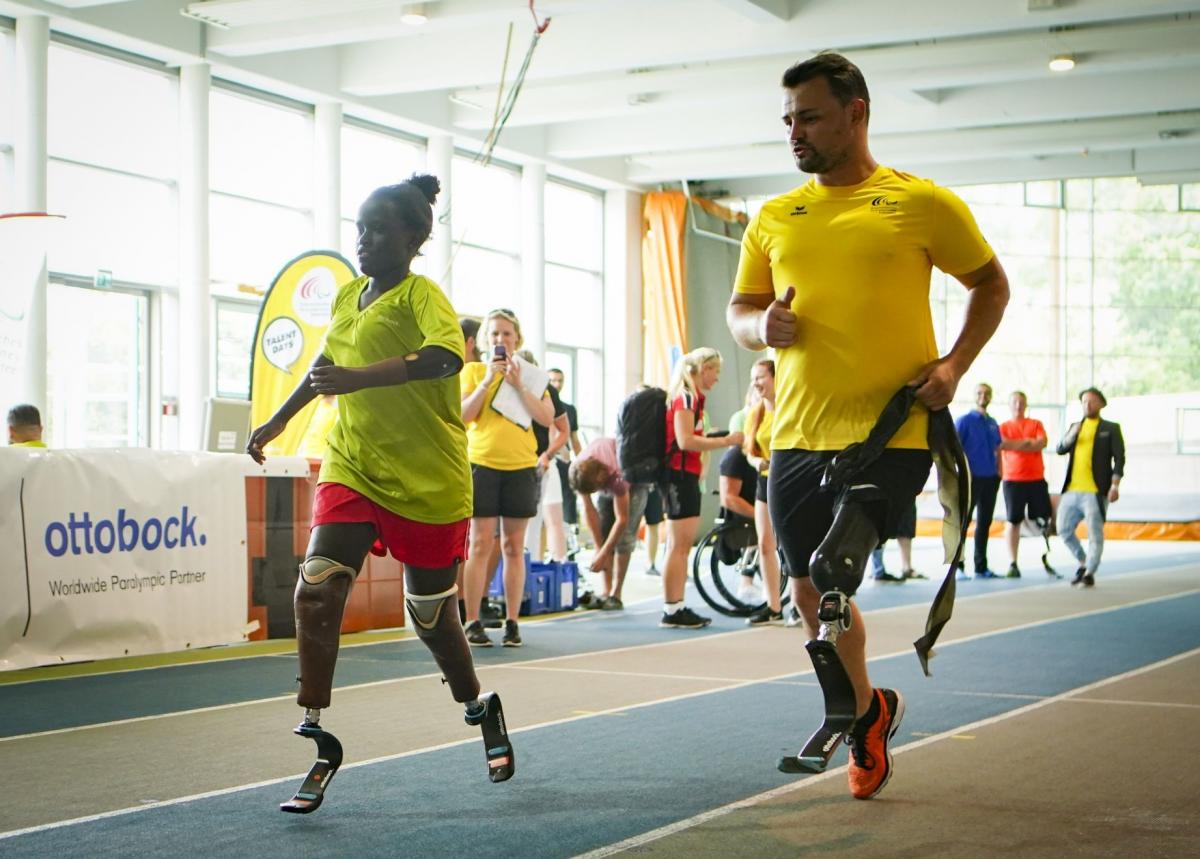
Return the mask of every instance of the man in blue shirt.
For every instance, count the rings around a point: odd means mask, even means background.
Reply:
[[[996,574],[987,565],[987,542],[1000,482],[1000,451],[1001,437],[997,422],[986,413],[992,398],[992,389],[988,384],[982,383],[977,386],[975,393],[976,408],[956,421],[956,427],[971,473],[971,503],[976,513],[974,541],[974,571],[977,578],[995,578]],[[965,573],[960,565],[959,578],[966,578]]]

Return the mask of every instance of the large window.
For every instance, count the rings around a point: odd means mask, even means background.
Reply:
[[[216,344],[215,355],[216,372],[215,378],[216,396],[221,397],[248,399],[250,392],[250,368],[259,309],[257,304],[219,299],[216,306],[215,325]]]
[[[175,188],[177,141],[177,80],[171,72],[153,63],[122,59],[55,42],[50,45],[48,59],[47,210],[66,216],[47,258],[52,278],[47,297],[47,424],[51,442],[58,447],[135,446],[148,444],[151,367],[148,355],[150,305],[152,292],[178,282],[177,200]],[[109,285],[106,289],[88,288],[97,279]]]
[[[52,325],[48,341],[48,399],[45,419],[50,441],[55,447],[113,447],[138,446],[147,444],[148,370],[148,295],[132,290],[99,290],[52,282],[48,291],[47,312]]]
[[[211,279],[226,286],[242,284],[265,290],[288,261],[312,248],[313,142],[311,109],[305,106],[272,101],[215,84],[210,97],[210,185]]]
[[[159,285],[176,283],[178,247],[174,183],[177,150],[176,81],[165,72],[54,43],[49,50],[47,127],[49,163],[47,181],[48,210],[67,216],[49,257],[50,270],[91,279],[98,269],[109,270],[115,280]]]
[[[0,86],[0,213],[9,212],[14,208],[14,183],[12,146],[14,129],[13,124],[14,114],[13,87],[9,85]],[[12,33],[0,27],[0,81],[14,81],[14,39]]]
[[[600,193],[555,182],[547,182],[545,194],[545,324],[548,366],[558,366],[564,370],[568,400],[577,406],[581,428],[591,437],[598,436],[604,423],[603,354],[604,335],[603,266],[603,197]]]
[[[452,263],[453,279],[452,300],[458,313],[480,316],[497,307],[511,307],[520,315],[520,225],[519,176],[512,170],[500,165],[480,166],[467,157],[453,158],[451,216],[454,243]],[[436,279],[441,273],[429,272]]]
[[[998,392],[1022,387],[1034,402],[1061,403],[1073,400],[1076,391],[1095,383],[1110,397],[1200,391],[1200,264],[1200,213],[1187,211],[1181,186],[1143,186],[1131,178],[965,187],[959,189],[1008,273],[1012,295],[1002,326],[972,369],[972,377],[989,380]],[[966,293],[954,279],[936,274],[932,294],[935,326],[943,353],[959,332]]]

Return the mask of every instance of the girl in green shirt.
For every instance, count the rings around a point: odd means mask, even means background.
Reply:
[[[473,491],[455,378],[463,365],[464,342],[454,309],[435,283],[410,271],[411,262],[432,231],[432,206],[441,187],[436,177],[423,175],[374,191],[359,210],[357,250],[363,276],[340,287],[324,343],[309,373],[275,415],[252,433],[246,451],[260,463],[264,446],[281,433],[289,420],[317,395],[337,394],[338,419],[331,431],[315,497],[310,541],[296,587],[295,610],[300,669],[298,703],[307,709],[297,733],[317,741],[319,758],[295,797],[280,806],[285,812],[308,813],[320,806],[326,786],[342,760],[340,743],[319,726],[320,710],[329,705],[344,605],[368,551],[391,554],[404,565],[406,601],[416,632],[434,656],[456,700],[465,704],[467,723],[482,725],[492,781],[504,781],[513,775],[515,761],[506,735],[498,695],[481,694],[469,648],[456,612],[457,572],[464,558]]]

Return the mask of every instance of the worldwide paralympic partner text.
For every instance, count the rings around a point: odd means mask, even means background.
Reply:
[[[206,534],[196,534],[196,514],[189,516],[188,505],[183,505],[179,516],[169,516],[164,520],[153,516],[142,521],[127,515],[126,508],[118,508],[115,519],[92,519],[91,514],[70,512],[66,523],[54,521],[47,526],[44,537],[45,547],[51,556],[60,557],[70,551],[73,555],[98,553],[105,554],[115,551],[128,552],[138,549],[154,550],[160,546],[169,549],[207,544]]]
[[[188,571],[170,570],[169,573],[157,573],[127,577],[113,575],[107,579],[97,576],[88,579],[78,578],[72,581],[52,580],[48,582],[51,593],[55,597],[125,591],[137,593],[184,584],[202,584],[205,580],[207,571]]]

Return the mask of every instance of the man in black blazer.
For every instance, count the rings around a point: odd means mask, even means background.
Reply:
[[[1079,393],[1084,413],[1084,419],[1071,425],[1057,447],[1057,453],[1070,455],[1057,516],[1057,530],[1064,543],[1080,563],[1071,585],[1093,586],[1103,549],[1103,532],[1108,504],[1118,500],[1120,482],[1124,473],[1125,451],[1120,425],[1100,418],[1100,410],[1107,405],[1106,397],[1096,388],[1090,387]],[[1086,520],[1088,531],[1088,551],[1084,550],[1074,531],[1081,520]]]

